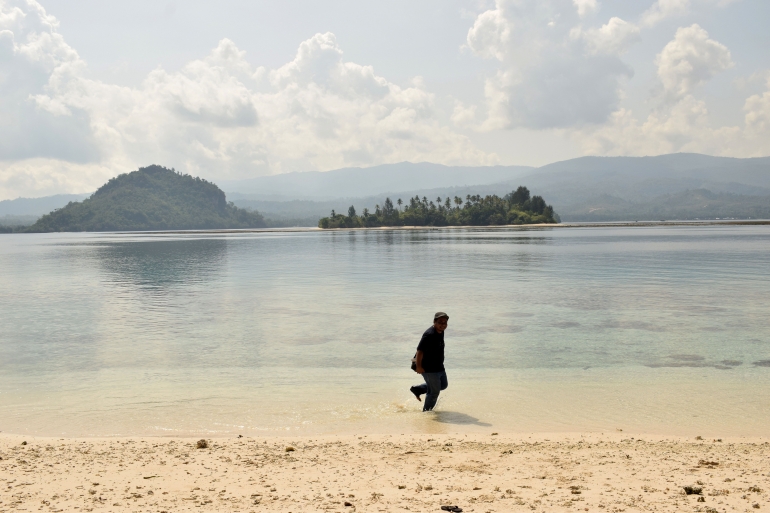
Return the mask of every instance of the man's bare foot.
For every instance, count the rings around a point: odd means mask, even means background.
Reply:
[[[411,389],[410,390],[415,396],[418,401],[421,402],[420,394],[418,393],[417,388],[418,387],[413,386],[409,388]]]

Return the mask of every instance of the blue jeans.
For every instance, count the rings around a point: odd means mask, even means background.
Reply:
[[[431,411],[435,406],[439,396],[440,392],[448,387],[448,382],[445,370],[440,372],[430,373],[425,372],[422,375],[426,383],[415,387],[416,391],[421,395],[426,394],[423,411]]]

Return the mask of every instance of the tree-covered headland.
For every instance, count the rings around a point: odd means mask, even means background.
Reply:
[[[83,202],[73,202],[42,217],[25,231],[32,232],[128,231],[206,229],[259,228],[267,226],[260,213],[237,208],[226,200],[225,193],[211,182],[159,166],[154,165],[114,177]]]
[[[559,217],[541,196],[532,196],[526,187],[521,187],[501,198],[495,195],[488,195],[484,197],[467,195],[464,200],[458,197],[436,198],[436,202],[416,196],[404,202],[399,198],[395,205],[390,198],[386,198],[382,206],[377,205],[373,213],[365,208],[360,216],[353,205],[349,207],[347,215],[332,212],[330,217],[322,218],[319,222],[319,228],[347,228],[397,226],[469,226],[514,225],[550,223],[559,223]]]

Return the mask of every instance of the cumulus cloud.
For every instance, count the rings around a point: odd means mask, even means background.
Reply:
[[[626,53],[632,44],[640,41],[640,29],[636,26],[617,17],[612,17],[607,23],[599,28],[595,28],[584,30],[580,27],[574,28],[571,32],[571,38],[576,39],[581,38],[586,42],[587,48],[591,53],[596,54],[602,53],[609,54],[621,54]]]
[[[575,133],[571,134],[581,142],[586,153],[602,155],[654,155],[682,151],[703,152],[703,145],[714,142],[716,138],[713,130],[709,129],[708,118],[708,111],[704,103],[691,96],[687,96],[667,111],[653,113],[645,120],[640,122],[628,109],[620,109],[614,113],[608,123],[590,132]],[[711,146],[710,152],[718,151],[718,147]]]
[[[572,0],[575,6],[580,17],[584,17],[590,12],[596,11],[598,8],[598,0]]]
[[[684,16],[689,13],[692,9],[698,5],[702,7],[709,8],[717,7],[722,8],[741,0],[657,0],[642,14],[640,24],[645,27],[652,27],[665,20],[671,18],[676,18]]]
[[[765,133],[770,135],[770,77],[767,81],[767,91],[760,95],[753,95],[747,99],[744,106],[745,116],[745,122],[748,130],[755,134],[760,134]]]
[[[495,9],[486,11],[477,17],[472,28],[468,31],[467,40],[468,46],[478,55],[485,58],[489,58],[493,57],[499,60],[504,60],[507,51],[511,33],[511,28],[509,23],[501,9]]]
[[[403,161],[429,161],[450,164],[497,164],[497,156],[481,151],[444,121],[449,115],[439,111],[435,97],[419,79],[408,85],[398,85],[375,73],[372,67],[346,61],[333,33],[318,34],[301,43],[293,60],[272,71],[253,66],[233,42],[224,38],[207,56],[190,62],[175,72],[157,68],[137,87],[122,87],[89,78],[86,64],[57,31],[57,21],[33,0],[6,0],[0,4],[0,114],[5,120],[0,126],[0,196],[7,197],[20,193],[32,195],[92,189],[114,174],[155,162],[213,179],[242,177],[296,170],[328,169]]]
[[[451,117],[452,122],[459,127],[472,127],[476,121],[476,113],[477,107],[474,105],[467,105],[457,100]]]
[[[160,96],[165,104],[182,118],[199,123],[210,124],[221,127],[249,127],[257,124],[257,113],[253,100],[251,91],[247,85],[253,72],[245,60],[245,52],[240,51],[232,41],[224,38],[206,59],[193,61],[185,66],[181,73],[170,74],[162,70],[153,71],[145,82],[145,88]]]
[[[653,26],[667,18],[684,15],[688,12],[690,5],[690,0],[657,0],[649,9],[642,14],[641,23],[648,27]]]
[[[621,81],[633,75],[633,71],[619,57],[638,36],[637,28],[616,17],[600,28],[583,30],[580,24],[580,9],[595,8],[595,2],[573,2],[569,0],[497,0],[495,7],[479,15],[467,36],[467,46],[480,57],[495,58],[501,62],[498,72],[487,80],[485,87],[488,116],[481,128],[488,130],[518,127],[541,129],[579,126],[589,123],[603,123],[617,109],[621,93]]]
[[[0,4],[0,120],[0,161],[38,157],[61,158],[80,163],[92,161],[99,157],[99,149],[92,137],[87,114],[79,110],[70,110],[67,106],[52,100],[42,110],[30,99],[30,95],[42,93],[52,75],[66,69],[82,68],[82,62],[75,51],[67,45],[57,31],[57,22],[35,4],[4,2]]]
[[[347,61],[333,33],[319,33],[300,43],[292,60],[271,70],[256,66],[231,40],[223,39],[208,53],[175,70],[155,69],[136,87],[123,87],[90,78],[87,65],[58,32],[58,22],[33,0],[0,0],[0,164],[0,198],[92,190],[113,175],[151,163],[161,163],[215,180],[289,171],[361,166],[408,160],[471,165],[496,164],[498,156],[481,151],[460,131],[520,128],[566,134],[578,141],[586,153],[618,155],[694,151],[742,156],[768,154],[770,135],[770,89],[746,98],[741,126],[712,128],[707,103],[697,97],[703,83],[733,66],[730,51],[698,25],[683,26],[656,57],[657,91],[650,101],[654,111],[641,118],[623,106],[625,82],[633,76],[627,51],[642,39],[642,29],[687,12],[692,6],[685,0],[657,0],[637,24],[613,16],[598,20],[599,4],[596,0],[496,0],[495,7],[475,16],[467,34],[464,48],[493,66],[484,83],[484,101],[476,105],[456,101],[447,110],[418,76],[409,83],[395,84],[369,66]],[[692,0],[719,7],[731,0]]]
[[[629,110],[621,109],[614,113],[609,123],[590,132],[574,132],[569,134],[581,144],[586,153],[605,155],[653,155],[676,152],[692,152],[735,157],[754,157],[767,156],[770,151],[770,89],[762,94],[747,98],[744,109],[746,113],[744,126],[731,126],[713,127],[705,102],[688,95],[664,111],[656,111],[640,122]]]
[[[659,77],[666,93],[672,97],[679,98],[691,93],[695,87],[703,83],[719,73],[733,66],[730,51],[722,44],[709,38],[708,33],[698,25],[695,24],[689,27],[677,29],[675,38],[668,43],[656,59]]]
[[[677,152],[694,152],[730,156],[766,156],[770,148],[767,142],[770,138],[770,79],[767,84],[768,91],[749,97],[744,104],[745,117],[743,126],[713,127],[706,103],[695,97],[697,87],[733,65],[729,50],[723,45],[708,38],[707,32],[697,25],[678,29],[674,39],[668,43],[657,59],[659,77],[665,101],[644,120],[638,120],[630,110],[622,108],[614,112],[606,124],[587,130],[569,132],[571,136],[580,143],[586,153],[605,155],[650,155]]]

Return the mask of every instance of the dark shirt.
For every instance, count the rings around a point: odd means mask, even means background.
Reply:
[[[426,373],[444,372],[444,334],[436,332],[435,328],[432,326],[424,332],[416,350],[423,352],[422,367]]]

